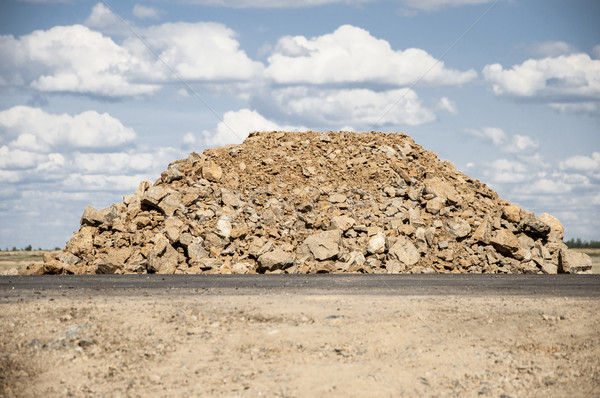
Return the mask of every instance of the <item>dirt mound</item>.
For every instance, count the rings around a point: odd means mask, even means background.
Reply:
[[[450,272],[455,273],[575,273],[591,269],[590,257],[568,250],[562,241],[564,231],[561,223],[549,214],[536,215],[504,200],[484,184],[457,171],[452,163],[440,161],[435,153],[423,149],[405,134],[332,132],[322,133],[263,132],[251,134],[244,143],[190,154],[188,158],[173,162],[154,184],[144,181],[133,195],[127,195],[122,202],[101,210],[87,207],[82,217],[80,230],[75,233],[63,251],[46,256],[43,264],[29,267],[26,273],[333,273],[339,272],[402,273]]]

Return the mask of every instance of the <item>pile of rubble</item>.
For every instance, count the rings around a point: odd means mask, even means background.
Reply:
[[[452,163],[440,160],[435,153],[423,149],[405,134],[388,133],[314,132],[263,132],[251,134],[243,144],[206,150],[203,154],[191,153],[188,158],[173,162],[154,184],[144,181],[133,195],[127,195],[122,202],[99,211],[88,206],[81,219],[81,226],[62,251],[47,255],[43,264],[31,265],[24,273],[78,274],[99,273],[338,273],[344,272],[383,273],[575,273],[591,269],[590,257],[569,250],[562,241],[564,232],[561,223],[549,214],[536,215],[504,200],[484,184],[457,171]]]

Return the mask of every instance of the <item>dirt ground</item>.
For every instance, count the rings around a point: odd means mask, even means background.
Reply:
[[[267,397],[369,396],[494,397],[600,397],[600,300],[562,297],[538,298],[510,297],[444,297],[332,295],[155,295],[123,296],[39,294],[34,298],[14,298],[7,291],[0,295],[0,397],[164,397],[168,396]]]

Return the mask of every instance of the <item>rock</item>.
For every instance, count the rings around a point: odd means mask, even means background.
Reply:
[[[106,260],[108,264],[115,269],[122,268],[125,263],[132,253],[132,247],[123,247],[121,248],[110,248],[107,253]]]
[[[353,218],[345,215],[341,215],[343,216],[337,216],[333,217],[330,224],[330,228],[333,229],[338,229],[342,231],[346,231],[351,228],[353,227],[356,222]]]
[[[180,229],[183,224],[183,221],[176,217],[168,217],[165,221],[164,233],[167,238],[171,244],[173,244],[178,241],[179,241],[180,237]]]
[[[236,263],[231,266],[231,270],[233,274],[248,274],[255,270],[252,264],[247,262],[238,262],[240,263]]]
[[[209,230],[204,236],[204,247],[209,250],[212,247],[219,249],[223,249],[228,246],[230,242],[228,238],[223,237],[223,236]]]
[[[141,206],[147,208],[153,209],[158,207],[158,203],[169,193],[169,190],[163,186],[153,186],[145,191],[141,199]]]
[[[187,249],[188,257],[190,261],[190,265],[197,265],[200,260],[204,258],[208,257],[208,253],[203,246],[203,242],[202,238],[198,237],[194,237],[192,241],[187,245]]]
[[[341,203],[345,202],[347,198],[346,195],[339,193],[334,194],[330,195],[329,199],[331,203]]]
[[[80,221],[81,225],[98,226],[110,223],[119,216],[119,212],[116,204],[109,207],[101,210],[97,210],[91,206],[87,206],[84,212]]]
[[[490,241],[491,245],[502,254],[516,259],[520,260],[524,259],[524,255],[523,251],[520,246],[519,241],[515,235],[511,231],[504,229],[500,229],[502,230],[495,231]]]
[[[96,230],[92,227],[88,226],[84,226],[78,231],[76,231],[71,239],[67,244],[65,250],[77,256],[82,257],[86,255],[92,251],[93,247],[93,232]]]
[[[547,263],[541,266],[542,270],[545,274],[557,274],[558,272],[558,266],[554,264],[547,264]]]
[[[378,232],[373,236],[369,239],[366,247],[367,253],[372,254],[377,254],[385,252],[386,242],[386,238],[384,232]]]
[[[424,194],[432,194],[436,197],[440,199],[444,204],[447,202],[452,205],[458,204],[460,201],[460,196],[455,188],[449,183],[445,181],[439,177],[433,177],[425,181]]]
[[[338,254],[340,250],[339,245],[341,238],[341,230],[331,230],[329,231],[321,232],[310,236],[306,238],[300,247],[300,251],[304,254],[308,252],[317,260],[326,260],[335,258]]]
[[[543,222],[540,218],[535,216],[532,212],[523,212],[526,213],[522,217],[520,225],[522,230],[531,235],[535,237],[545,237],[549,234],[551,229],[549,225]]]
[[[176,162],[169,164],[167,172],[166,181],[168,183],[178,180],[182,179],[184,177],[184,173],[180,170],[182,163]]]
[[[221,167],[218,165],[213,161],[208,161],[202,168],[202,177],[206,179],[207,180],[214,182],[218,182],[221,178],[223,173]]]
[[[240,207],[241,203],[241,202],[237,195],[233,193],[233,192],[225,188],[221,190],[221,200],[223,205],[233,207],[231,208],[236,208]]]
[[[285,269],[293,265],[294,265],[295,258],[294,254],[283,250],[278,248],[272,251],[263,254],[258,258],[258,262],[261,268],[271,271],[278,269]]]
[[[512,223],[517,224],[520,222],[521,218],[521,207],[515,204],[505,206],[502,210],[502,214],[503,218]]]
[[[445,203],[445,200],[439,197],[436,197],[432,199],[427,201],[426,207],[426,211],[433,215],[437,215],[444,207]]]
[[[185,213],[185,207],[182,201],[182,196],[177,192],[169,192],[164,198],[160,200],[160,201],[156,207],[166,216],[169,217],[174,215],[176,211],[180,211],[181,213]]]
[[[578,273],[587,271],[591,269],[592,265],[591,258],[587,254],[578,252],[567,248],[565,247],[560,250],[558,269],[558,273]]]
[[[81,218],[81,225],[61,253],[46,256],[42,267],[32,267],[24,272],[56,273],[225,273],[410,272],[552,273],[555,265],[558,272],[582,272],[588,264],[572,256],[561,241],[565,231],[559,221],[546,213],[538,217],[502,199],[486,185],[459,172],[448,162],[441,162],[435,154],[422,148],[406,135],[390,133],[367,133],[263,132],[250,134],[244,144],[206,150],[203,154],[193,153],[184,159],[174,161],[154,184],[143,180],[133,195],[123,195],[123,202],[100,210],[88,206]]]
[[[456,238],[463,238],[467,236],[471,232],[471,228],[468,222],[459,218],[454,219],[446,221],[444,225],[447,231]]]
[[[491,224],[488,219],[484,219],[474,232],[472,238],[479,242],[486,244],[489,244],[491,237]]]
[[[418,263],[421,258],[421,256],[419,252],[409,239],[403,236],[399,236],[394,245],[389,249],[389,256],[404,265],[410,267]]]
[[[537,218],[542,222],[550,227],[550,231],[547,239],[558,241],[562,241],[564,237],[564,228],[561,222],[557,219],[551,215],[547,213],[543,213]]]
[[[216,225],[215,232],[217,235],[225,239],[229,239],[231,235],[232,230],[232,226],[229,217],[225,216],[222,216],[218,221]]]

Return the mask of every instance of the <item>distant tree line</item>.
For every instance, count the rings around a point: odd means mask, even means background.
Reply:
[[[10,250],[7,246],[4,250],[5,251],[32,251],[34,250],[31,244],[30,244],[23,248],[18,248],[14,246]],[[61,250],[61,248],[60,247],[56,247],[52,250]],[[40,248],[36,249],[39,251],[45,250],[40,247]],[[0,247],[0,251],[3,251],[2,247],[1,249]]]
[[[579,238],[575,239],[572,238],[564,242],[570,248],[600,248],[600,241],[593,240],[587,241],[583,241]]]

